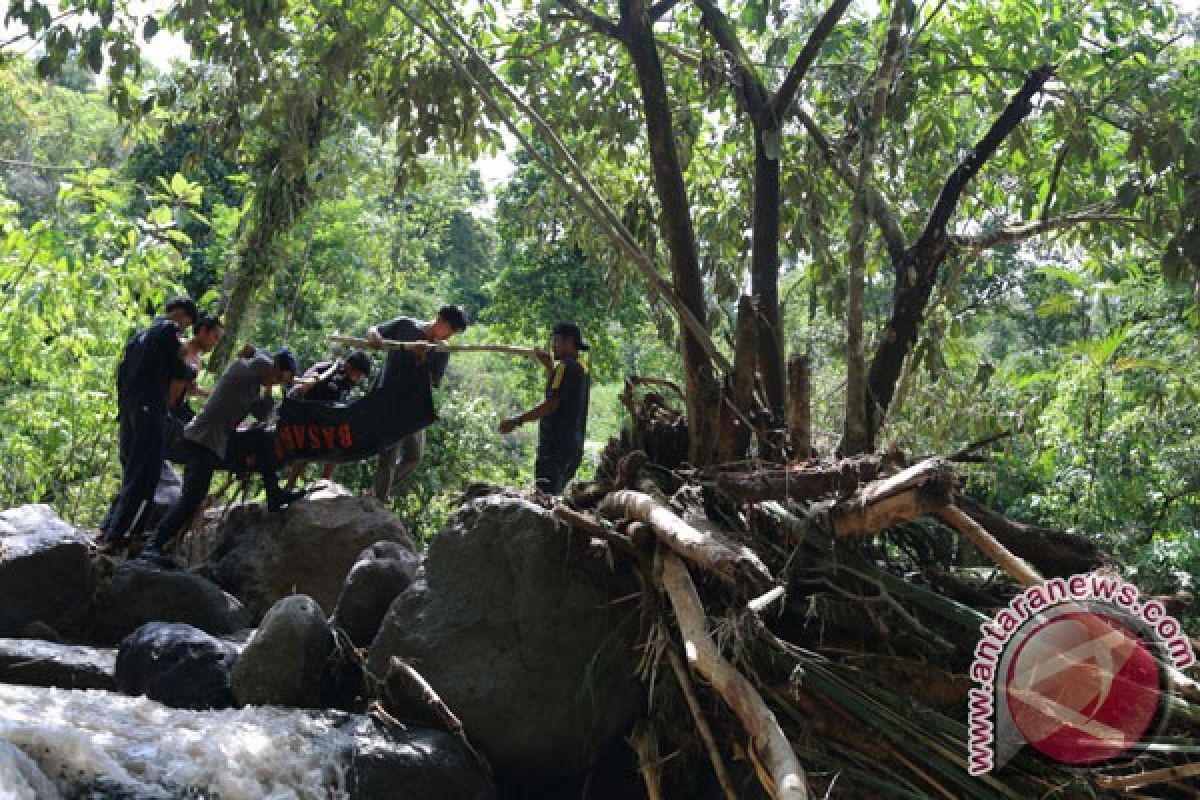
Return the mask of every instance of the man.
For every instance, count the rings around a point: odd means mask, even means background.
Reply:
[[[180,461],[183,429],[196,415],[187,400],[193,396],[206,397],[210,395],[209,390],[200,387],[194,379],[175,379],[171,383],[168,413],[165,453],[168,459]],[[213,351],[223,335],[223,323],[217,316],[202,312],[193,326],[193,335],[186,344],[183,360],[198,373],[203,367],[203,357]]]
[[[346,358],[319,362],[311,366],[298,381],[288,396],[323,405],[343,404],[347,402],[351,391],[362,383],[371,373],[371,360],[363,351],[355,351]],[[287,489],[292,489],[308,462],[298,462],[289,470]],[[327,481],[331,480],[336,466],[334,462],[325,462],[322,471],[322,478]]]
[[[192,326],[197,316],[197,305],[189,298],[180,296],[167,303],[164,316],[156,318],[150,327],[135,334],[127,341],[117,374],[117,393],[119,428],[119,457],[122,468],[122,486],[101,527],[102,532],[96,543],[102,551],[111,551],[124,546],[150,507],[162,470],[167,406],[171,380],[194,380],[195,370],[183,360],[185,349],[180,337],[182,330]]]
[[[536,487],[551,494],[559,494],[574,475],[581,462],[585,437],[590,385],[588,365],[578,357],[581,352],[589,349],[576,323],[560,323],[553,328],[551,342],[553,361],[548,353],[542,361],[548,369],[544,400],[534,408],[500,423],[499,432],[506,435],[528,421],[539,420],[539,435],[535,471]]]
[[[273,355],[257,350],[250,358],[239,358],[225,370],[203,408],[184,430],[184,441],[187,453],[181,499],[160,522],[152,544],[143,551],[143,558],[162,561],[164,548],[189,524],[206,497],[215,471],[219,469],[235,469],[251,460],[255,469],[262,475],[269,511],[277,511],[305,494],[285,491],[278,484],[272,437],[262,426],[238,431],[239,424],[249,413],[265,423],[273,405],[270,392],[273,386],[290,384],[296,371],[295,359],[286,348]]]
[[[422,367],[428,363],[430,380],[435,388],[441,385],[449,360],[449,352],[429,352],[437,345],[466,330],[468,323],[464,310],[458,305],[444,305],[439,310],[435,319],[429,323],[402,316],[369,329],[366,338],[372,349],[382,349],[384,340],[425,343],[426,347],[413,349],[394,349],[389,352],[377,384],[381,387],[400,381],[413,381],[423,374]],[[395,445],[381,451],[374,489],[375,498],[386,501],[393,484],[409,476],[419,465],[423,454],[424,432],[420,431],[405,437]]]

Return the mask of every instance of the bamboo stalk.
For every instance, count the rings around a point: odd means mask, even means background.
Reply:
[[[765,787],[769,795],[776,800],[807,800],[808,794],[805,773],[776,718],[752,684],[724,658],[708,632],[704,609],[684,562],[671,551],[660,551],[656,559],[658,577],[672,604],[685,647],[688,664],[708,681],[721,696],[742,723],[749,737],[751,747],[770,779]]]
[[[648,800],[664,800],[661,787],[661,775],[657,739],[651,723],[643,720],[636,724],[628,739],[629,743],[637,755],[639,768],[647,794]]]
[[[1044,580],[1040,574],[1023,560],[1014,555],[982,527],[955,505],[951,504],[933,511],[933,515],[972,542],[1007,573],[1023,586],[1027,587],[1041,584]]]
[[[1200,776],[1200,763],[1192,763],[1122,776],[1099,776],[1094,779],[1096,784],[1104,789],[1125,790],[1141,788],[1149,785],[1173,782],[1195,776]]]
[[[701,708],[688,672],[673,644],[667,647],[668,659],[708,754],[721,789],[727,800],[737,800],[737,795],[716,743],[712,730]]]
[[[431,350],[435,352],[491,352],[522,356],[540,360],[543,355],[548,355],[547,351],[537,349],[495,344],[461,345],[452,345],[445,342],[411,341],[400,341],[383,339],[383,349]],[[368,339],[337,334],[332,334],[326,338],[332,342],[363,347],[371,347]]]

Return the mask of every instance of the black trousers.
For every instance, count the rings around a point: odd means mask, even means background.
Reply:
[[[119,415],[119,455],[122,467],[122,483],[121,488],[102,526],[109,536],[118,541],[123,541],[135,532],[152,506],[154,495],[162,469],[164,440],[165,410],[142,405],[121,409]]]
[[[583,451],[582,445],[573,443],[544,442],[540,439],[535,462],[535,475],[537,488],[555,495],[560,494],[574,476],[581,462]]]
[[[240,470],[250,467],[261,474],[269,504],[282,493],[278,481],[272,434],[263,429],[254,428],[235,432],[229,440],[224,461],[209,448],[189,440],[184,440],[184,475],[180,500],[167,513],[159,524],[152,544],[160,550],[173,540],[191,521],[204,502],[210,488],[214,473],[219,470]]]

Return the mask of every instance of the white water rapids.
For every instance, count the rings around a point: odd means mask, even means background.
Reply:
[[[86,794],[89,787],[109,787],[110,792],[98,796],[132,798],[204,798],[208,800],[299,800],[303,798],[346,798],[346,761],[352,738],[338,729],[334,716],[265,707],[200,712],[172,709],[147,699],[94,690],[82,691],[0,684],[0,800],[61,800]]]

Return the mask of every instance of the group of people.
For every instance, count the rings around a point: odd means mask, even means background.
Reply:
[[[192,299],[180,296],[167,303],[162,316],[127,340],[116,376],[122,485],[100,527],[97,546],[106,553],[124,548],[148,526],[159,485],[179,484],[171,462],[184,465],[182,483],[141,555],[148,560],[166,560],[165,549],[188,526],[206,498],[216,470],[255,471],[261,476],[270,512],[284,508],[306,494],[294,487],[306,465],[293,465],[286,488],[280,485],[277,453],[269,424],[277,385],[292,397],[326,405],[343,404],[372,374],[371,358],[363,351],[314,364],[297,379],[297,360],[286,347],[272,353],[246,345],[209,392],[196,383],[204,355],[215,349],[224,331],[219,318],[200,312]],[[537,489],[558,495],[576,473],[582,457],[591,382],[587,362],[581,356],[588,347],[577,324],[566,322],[553,326],[550,351],[536,352],[547,371],[544,399],[535,406],[498,424],[500,434],[508,434],[525,423],[539,421],[539,435],[535,473]],[[449,362],[450,351],[437,347],[467,328],[467,316],[460,306],[444,305],[431,322],[400,316],[368,329],[365,342],[374,350],[385,349],[390,341],[414,345],[390,348],[374,387],[392,386],[398,382],[425,381],[440,387]],[[381,450],[372,492],[382,500],[420,465],[424,450],[424,430],[420,430]],[[199,413],[190,408],[191,397],[205,398]],[[331,478],[335,464],[325,463],[322,477]],[[194,333],[187,341],[182,336],[190,327]],[[249,415],[258,423],[242,425]]]

